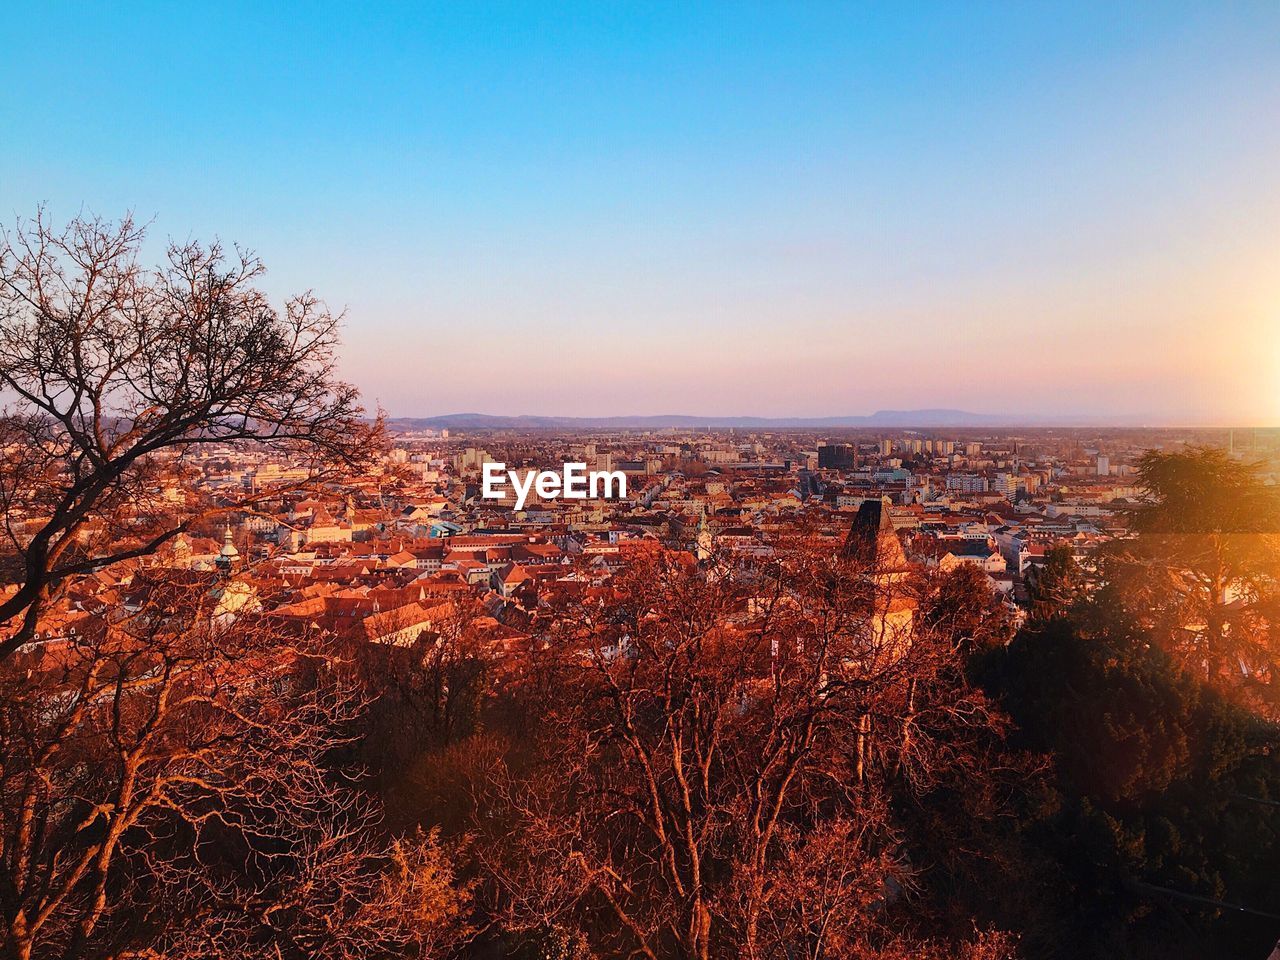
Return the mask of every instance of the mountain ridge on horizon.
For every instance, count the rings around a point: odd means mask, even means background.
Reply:
[[[1120,421],[1108,418],[1021,416],[1002,414],[982,414],[947,408],[924,408],[911,410],[879,410],[871,414],[816,417],[697,416],[680,414],[607,416],[597,417],[486,414],[471,412],[422,417],[386,417],[389,425],[406,429],[656,429],[676,427],[743,428],[903,427],[984,427],[1094,425],[1117,425]]]

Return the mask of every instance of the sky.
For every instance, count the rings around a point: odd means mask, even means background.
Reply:
[[[238,241],[265,260],[267,291],[280,298],[309,288],[346,313],[341,373],[391,414],[825,416],[932,407],[1031,417],[1130,418],[1138,422],[1280,424],[1280,3],[742,3],[0,4],[0,220],[10,224],[44,204],[56,220],[87,213],[148,219],[156,257],[167,238]]]

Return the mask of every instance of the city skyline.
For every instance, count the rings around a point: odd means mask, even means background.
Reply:
[[[0,107],[9,148],[0,154],[0,214],[9,225],[45,202],[55,221],[83,212],[150,220],[152,247],[171,237],[243,243],[265,260],[268,292],[280,297],[311,287],[346,314],[341,372],[393,416],[426,417],[465,411],[558,416],[833,417],[936,406],[1041,421],[1270,425],[1280,422],[1280,164],[1279,9],[1261,4],[1116,11],[1102,5],[884,9],[867,6],[558,8],[519,4],[486,10],[390,8],[355,20],[337,6],[315,7],[305,19],[244,6],[152,16],[59,6],[0,14],[10,44],[0,79],[13,94]]]
[[[51,1],[0,5],[0,672],[0,960],[606,960],[1280,960],[1280,4],[811,0],[300,4]]]
[[[1019,428],[1108,429],[1138,428],[1216,430],[1251,432],[1272,432],[1278,428],[1259,423],[1214,422],[1208,419],[1197,422],[1180,422],[1156,415],[1146,418],[1130,415],[1043,415],[1010,413],[984,413],[946,408],[928,408],[900,410],[877,410],[868,414],[838,414],[803,417],[734,415],[699,415],[683,413],[627,414],[588,416],[565,416],[530,413],[508,414],[472,411],[424,416],[395,416],[382,412],[392,429],[460,429],[465,431],[498,429],[569,430],[621,429],[625,430],[686,429],[803,429],[866,430]]]

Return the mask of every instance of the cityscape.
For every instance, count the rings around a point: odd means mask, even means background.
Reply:
[[[0,960],[1280,960],[1280,8],[1267,4],[579,4],[262,6],[231,2],[200,6],[14,4],[0,16],[0,450]]]

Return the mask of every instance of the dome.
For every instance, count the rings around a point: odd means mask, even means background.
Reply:
[[[239,553],[233,542],[233,535],[229,523],[225,529],[223,546],[220,551],[219,556],[231,560],[239,557]]]

